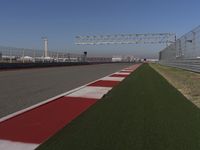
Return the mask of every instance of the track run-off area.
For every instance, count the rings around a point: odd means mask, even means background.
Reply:
[[[82,86],[58,96],[33,106],[28,109],[13,114],[0,120],[0,149],[19,150],[29,150],[37,148],[43,150],[53,150],[57,149],[62,150],[68,149],[79,150],[92,150],[96,149],[108,150],[112,149],[119,150],[127,150],[131,149],[144,150],[191,150],[200,150],[200,110],[162,77],[162,76],[147,64],[135,64],[128,67],[120,65],[117,72],[113,71],[112,74],[103,77],[102,75],[99,80],[94,79],[93,82],[88,81]]]

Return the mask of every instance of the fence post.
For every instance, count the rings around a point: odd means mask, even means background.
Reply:
[[[193,36],[192,39],[193,49],[194,55],[193,53],[194,56],[197,55],[196,48],[196,42],[195,37],[196,39],[196,34],[193,30],[192,33]]]

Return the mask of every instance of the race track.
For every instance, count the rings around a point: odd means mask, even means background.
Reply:
[[[102,64],[100,65],[93,65],[65,67],[50,68],[36,69],[28,69],[9,71],[4,71],[0,72],[0,118],[17,111],[33,105],[40,102],[57,95],[75,88],[82,85],[100,78],[117,71],[131,64]]]

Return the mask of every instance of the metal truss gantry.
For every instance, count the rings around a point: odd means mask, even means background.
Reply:
[[[108,35],[90,36],[76,36],[76,39],[75,44],[80,45],[96,45],[115,44],[170,44],[175,42],[176,40],[176,35],[173,33],[148,33],[146,34],[124,34]]]

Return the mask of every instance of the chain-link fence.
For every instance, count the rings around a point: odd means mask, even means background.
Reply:
[[[159,61],[161,64],[171,66],[185,69],[197,72],[200,72],[200,26],[198,26],[198,27],[188,33],[184,35],[180,38],[174,43],[170,45],[163,50],[159,53]]]
[[[48,57],[44,57],[44,52],[43,50],[35,49],[16,48],[12,47],[6,47],[0,46],[0,62],[20,63],[25,63],[32,62],[30,63],[36,62],[34,63],[41,62],[81,62],[85,60],[84,55],[82,54],[75,54],[64,52],[52,51],[48,51]]]

